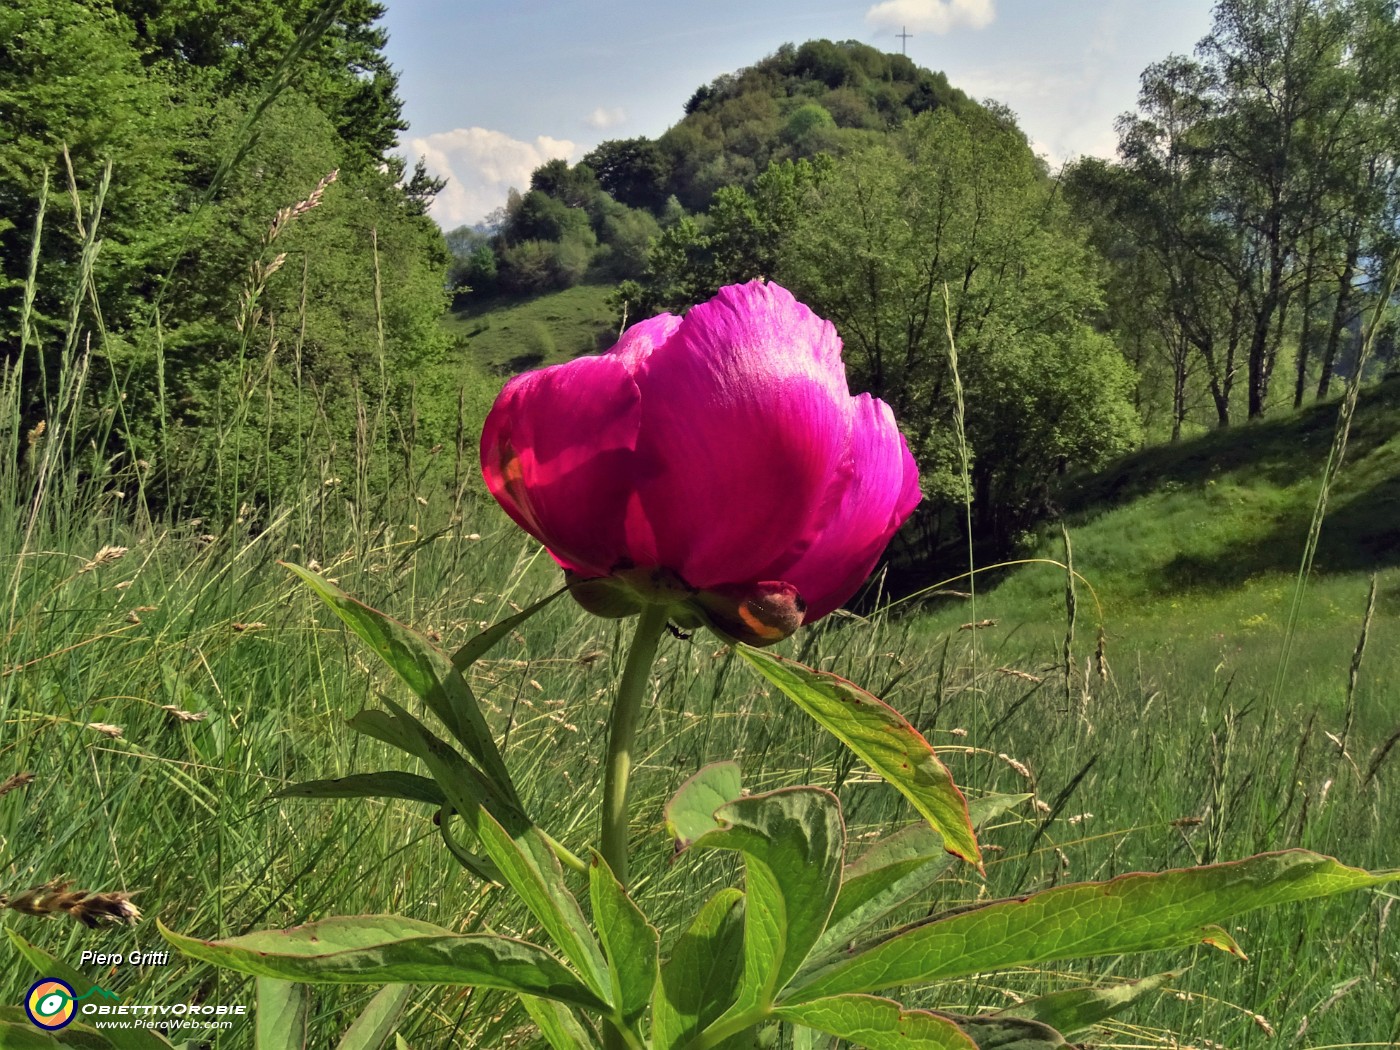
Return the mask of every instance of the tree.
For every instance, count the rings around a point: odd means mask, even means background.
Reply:
[[[839,160],[806,200],[773,274],[834,323],[844,339],[853,384],[890,402],[921,464],[935,537],[956,520],[961,499],[949,337],[955,346],[967,409],[967,436],[973,455],[975,533],[1005,544],[1045,509],[1050,479],[1070,466],[1092,466],[1130,447],[1139,432],[1130,399],[1133,377],[1111,343],[1091,325],[1101,305],[1094,260],[1011,117],[990,111],[963,119],[945,111],[914,118],[891,143]]]
[[[635,208],[660,209],[668,195],[667,186],[670,176],[670,163],[666,154],[655,141],[642,137],[623,140],[607,140],[584,156],[583,161],[595,174],[598,184],[618,202]]]
[[[0,352],[10,364],[31,346],[19,373],[21,410],[30,426],[43,418],[62,339],[90,349],[88,395],[124,405],[118,420],[90,435],[95,461],[153,464],[145,494],[154,503],[228,512],[223,478],[258,479],[260,497],[271,500],[304,469],[305,438],[292,432],[266,443],[256,464],[222,440],[233,420],[252,414],[250,383],[263,383],[268,398],[293,395],[294,410],[278,418],[295,428],[316,414],[312,386],[326,397],[320,408],[341,449],[355,447],[354,392],[372,390],[383,413],[401,410],[406,382],[446,347],[437,322],[444,305],[447,256],[440,233],[423,212],[441,183],[387,153],[401,124],[375,5],[361,0],[174,4],[159,0],[19,0],[0,11],[0,103],[8,134],[0,146]],[[28,339],[19,339],[15,327],[45,169],[53,176],[38,262],[36,309]],[[66,188],[70,162],[81,218],[70,217]],[[83,233],[96,229],[97,249],[84,252]],[[95,200],[110,165],[110,180],[98,215]],[[276,324],[295,317],[293,341]],[[320,183],[315,209],[304,203]],[[91,262],[89,285],[76,281]],[[283,363],[293,342],[295,367]]]

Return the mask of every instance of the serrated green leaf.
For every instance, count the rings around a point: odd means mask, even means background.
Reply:
[[[389,984],[376,993],[347,1030],[337,1045],[336,1050],[381,1050],[393,1034],[412,993],[412,986],[408,984]]]
[[[1168,987],[1184,971],[1169,971],[1137,980],[1097,987],[1076,988],[1048,994],[997,1012],[996,1017],[1024,1018],[1041,1022],[1069,1037],[1085,1032],[1100,1022],[1120,1013],[1142,998]]]
[[[774,1014],[779,1018],[847,1040],[867,1050],[977,1050],[976,1044],[955,1024],[945,1017],[924,1010],[909,1010],[892,1000],[866,995],[844,995],[820,999],[798,1005],[778,1007]]]
[[[652,997],[658,977],[659,934],[627,894],[602,857],[595,852],[589,871],[590,893],[594,922],[605,953],[611,978],[612,996],[625,1023],[633,1026],[645,1010]]]
[[[928,888],[951,866],[953,859],[944,849],[942,837],[927,824],[915,824],[878,841],[844,869],[840,891],[830,919],[803,970],[811,970],[826,957],[845,948],[858,935]],[[970,816],[978,827],[1031,798],[1029,794],[992,794],[972,800],[969,805]]]
[[[853,683],[764,651],[741,646],[735,649],[758,672],[858,755],[869,767],[902,793],[943,838],[946,849],[967,861],[981,865],[981,855],[964,796],[923,736],[895,709]]]
[[[6,930],[11,942],[22,957],[37,971],[37,975],[58,978],[68,983],[79,996],[89,993],[96,985],[74,967],[28,941],[14,930]],[[134,1029],[104,1029],[101,1035],[114,1050],[171,1050],[171,1043],[152,1030]],[[75,1027],[71,1025],[65,1031]]]
[[[256,982],[256,1007],[254,1021],[254,1045],[257,1050],[305,1050],[310,993],[307,986],[269,977],[259,977]]]
[[[409,713],[385,699],[403,730],[414,736],[428,769],[497,869],[501,878],[514,890],[545,929],[564,957],[578,968],[586,986],[603,1002],[611,997],[605,959],[574,896],[568,891],[558,859],[541,832],[513,807],[497,804],[500,820],[488,811],[481,781],[473,778],[470,764],[448,744],[436,738]]]
[[[272,793],[274,798],[393,798],[442,806],[447,801],[435,781],[415,774],[399,771],[381,771],[373,773],[354,774],[338,778],[308,781],[289,786]]]
[[[974,1016],[948,1015],[973,1042],[979,1050],[1060,1050],[1069,1046],[1062,1034],[1051,1027],[1036,1020],[1007,1017],[998,1014]]]
[[[745,863],[745,895],[744,974],[730,1015],[765,1008],[799,968],[825,927],[837,894],[844,851],[844,828],[836,796],[820,788],[801,787],[782,789],[737,800],[722,807],[715,815],[722,828],[706,833],[695,841],[692,848],[738,850]]]
[[[704,766],[681,785],[666,806],[664,812],[668,834],[677,840],[677,849],[684,849],[704,834],[719,827],[714,815],[719,808],[740,797],[742,784],[740,766],[734,761],[723,761]]]
[[[284,930],[264,931],[219,941],[204,941],[174,933],[157,921],[161,934],[183,954],[244,973],[312,983],[378,985],[403,982],[477,986],[535,995],[590,1009],[605,1009],[607,1005],[549,953],[534,944],[495,935],[455,934],[427,923],[395,916],[362,916],[330,919]]]
[[[576,1012],[563,1004],[522,994],[519,998],[523,1006],[553,1050],[585,1050],[598,1046],[597,1039],[579,1018]]]
[[[1400,872],[1373,874],[1303,850],[1289,850],[1234,862],[1154,874],[1129,874],[1104,882],[1073,884],[1025,897],[995,902],[921,922],[814,972],[789,990],[788,1000],[799,1001],[873,990],[1055,960],[1190,946],[1209,935],[1208,926],[1252,909],[1375,886],[1400,877]]]
[[[677,942],[670,956],[660,967],[660,979],[653,998],[652,1023],[653,1044],[657,1050],[673,1050],[684,1045],[727,1010],[735,998],[743,966],[744,895],[736,889],[726,887],[709,899]]]
[[[451,662],[462,675],[478,660],[512,631],[569,590],[563,587],[520,612],[489,627],[469,640],[452,655]]]
[[[365,643],[372,647],[409,687],[437,716],[474,759],[493,786],[517,807],[520,800],[474,694],[451,660],[413,629],[354,599],[321,576],[302,567],[283,562],[279,563],[304,580]]]

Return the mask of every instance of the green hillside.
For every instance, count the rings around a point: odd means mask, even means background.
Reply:
[[[1110,661],[1122,653],[1149,660],[1153,675],[1188,665],[1215,681],[1218,695],[1238,673],[1235,691],[1260,696],[1273,681],[1293,597],[1294,586],[1339,410],[1336,402],[1140,452],[1070,486],[1060,497],[1076,570],[1085,580],[1077,587],[1079,663],[1095,649],[1097,625],[1103,623]],[[1325,708],[1341,702],[1368,595],[1371,572],[1378,574],[1376,613],[1366,659],[1369,679],[1394,682],[1400,663],[1397,629],[1400,625],[1400,379],[1391,379],[1362,394],[1339,479],[1330,495],[1313,569],[1301,607],[1288,686],[1290,701],[1319,700]],[[1023,564],[975,596],[975,616],[965,601],[927,613],[927,628],[938,631],[974,619],[998,621],[979,633],[986,649],[1055,663],[1065,637],[1065,573],[1053,564]],[[1064,560],[1058,527],[1047,526],[1032,558]]]
[[[615,311],[605,302],[613,287],[599,284],[586,284],[533,297],[488,299],[478,302],[469,299],[446,316],[444,324],[473,362],[489,373],[509,374],[563,361],[582,354],[599,352],[612,344],[617,335]]]

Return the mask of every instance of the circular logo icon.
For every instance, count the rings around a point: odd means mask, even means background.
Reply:
[[[62,1029],[72,1022],[76,1014],[74,989],[67,982],[54,978],[44,978],[34,984],[30,989],[25,999],[25,1010],[30,1020],[38,1027],[48,1030]]]

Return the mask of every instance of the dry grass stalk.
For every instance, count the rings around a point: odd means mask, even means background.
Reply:
[[[1077,601],[1073,565],[1072,545],[1067,529],[1062,523],[1061,531],[1064,550],[1066,629],[1062,652],[1062,665],[1064,677],[1064,695],[1067,710],[1072,704],[1074,666],[1073,649],[1077,611]]]
[[[1003,752],[998,754],[998,758],[1009,766],[1016,772],[1024,778],[1028,780],[1034,780],[1033,775],[1028,766],[1020,761]]]
[[[1008,667],[1000,667],[996,669],[999,674],[1031,682],[1035,684],[1041,684],[1044,680],[1043,678],[1024,671]]]
[[[119,560],[127,553],[128,548],[123,546],[105,545],[94,556],[85,563],[78,573],[80,575],[93,571],[99,567]]]
[[[95,722],[87,724],[87,728],[115,739],[120,739],[123,735],[123,728],[119,726],[106,723]]]
[[[1361,666],[1376,605],[1377,591],[1377,573],[1371,573],[1367,603],[1357,644],[1353,653],[1349,671],[1345,705],[1345,713],[1344,724],[1339,747],[1342,754],[1345,755],[1355,716],[1355,693]]]
[[[969,631],[985,629],[998,626],[998,621],[994,619],[984,619],[977,621],[971,622],[960,625],[959,631]]]
[[[1368,785],[1375,777],[1387,757],[1396,744],[1400,742],[1400,726],[1397,727],[1387,739],[1377,748],[1363,780],[1363,786]]]
[[[170,704],[161,706],[161,710],[165,711],[173,721],[183,723],[204,721],[208,716],[208,712],[192,712],[184,710],[177,705]]]
[[[265,243],[272,243],[288,224],[317,207],[321,202],[326,190],[338,177],[338,169],[334,169],[321,179],[307,198],[291,206],[285,207],[278,212],[265,237]]]
[[[71,880],[55,879],[47,883],[27,889],[12,897],[0,893],[0,908],[7,908],[27,915],[51,918],[65,915],[89,928],[96,928],[108,924],[134,924],[141,919],[141,912],[130,900],[132,892],[93,892],[85,890],[71,890]]]
[[[24,787],[33,782],[35,775],[31,773],[23,772],[9,777],[0,784],[0,797]]]

